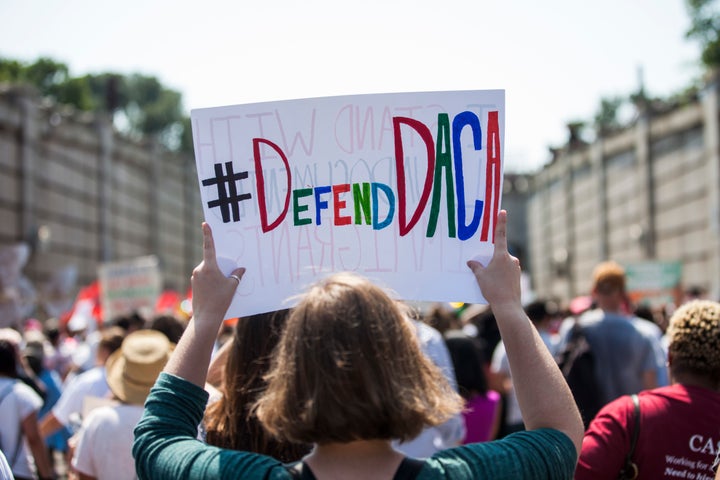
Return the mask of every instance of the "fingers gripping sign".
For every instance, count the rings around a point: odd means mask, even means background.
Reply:
[[[494,252],[490,262],[486,267],[479,262],[474,260],[467,261],[468,266],[473,272],[484,297],[488,300],[491,306],[497,306],[508,303],[517,304],[521,303],[520,275],[521,271],[518,259],[509,254],[507,244],[507,212],[503,209],[498,215],[495,236]]]
[[[193,313],[196,318],[207,316],[213,319],[217,317],[222,320],[232,300],[234,294],[245,272],[245,268],[235,269],[230,276],[224,276],[217,263],[215,246],[211,229],[207,223],[203,223],[202,227],[203,237],[203,260],[193,271],[191,279],[193,295]]]

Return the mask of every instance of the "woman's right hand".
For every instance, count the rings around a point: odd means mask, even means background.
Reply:
[[[507,214],[506,210],[501,210],[498,215],[495,230],[495,244],[493,256],[487,266],[483,266],[480,262],[473,260],[467,262],[468,267],[472,270],[483,295],[493,310],[506,306],[521,307],[520,275],[521,271],[519,260],[515,257],[509,254],[507,246]]]
[[[584,431],[582,421],[573,397],[556,363],[523,309],[521,301],[520,276],[521,271],[518,259],[509,254],[507,248],[507,212],[501,211],[498,216],[495,232],[495,250],[490,262],[486,267],[475,261],[468,262],[486,299],[489,303],[495,316],[507,354],[516,395],[527,431],[549,427],[565,433],[573,443],[576,455],[580,450]]]

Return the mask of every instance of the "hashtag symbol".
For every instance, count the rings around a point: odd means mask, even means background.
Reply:
[[[248,171],[235,173],[233,167],[232,162],[225,162],[225,174],[223,171],[223,163],[218,163],[214,165],[215,177],[202,180],[202,186],[217,185],[217,190],[218,198],[207,203],[209,208],[220,207],[223,223],[227,223],[231,221],[230,216],[230,211],[232,208],[232,221],[237,222],[240,220],[239,207],[240,202],[251,198],[251,194],[247,193],[238,195],[236,182],[248,178]]]

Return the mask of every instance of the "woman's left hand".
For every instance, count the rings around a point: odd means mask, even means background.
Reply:
[[[219,268],[217,262],[214,241],[210,227],[207,223],[202,223],[203,237],[203,260],[193,271],[191,278],[193,314],[196,322],[218,322],[222,321],[232,301],[233,296],[245,272],[245,268],[239,268],[234,270],[231,275],[226,277]]]

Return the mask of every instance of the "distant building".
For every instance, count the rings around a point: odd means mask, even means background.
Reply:
[[[720,109],[718,78],[716,73],[707,82],[698,99],[689,104],[660,111],[654,106],[641,106],[639,119],[630,127],[615,133],[601,135],[594,143],[571,142],[565,147],[556,151],[554,160],[533,176],[527,216],[529,264],[533,289],[540,295],[567,299],[589,292],[592,268],[600,261],[610,258],[624,264],[645,261],[676,261],[682,264],[682,284],[704,286],[714,299],[720,297]]]
[[[532,179],[532,175],[522,174],[516,174],[505,172],[503,189],[502,208],[508,211],[508,234],[509,250],[512,254],[520,259],[522,266],[528,261],[528,253],[527,208],[531,192],[530,187]]]

